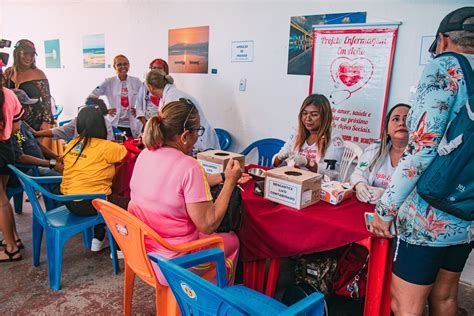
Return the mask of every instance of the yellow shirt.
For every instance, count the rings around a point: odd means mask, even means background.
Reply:
[[[63,179],[61,185],[61,191],[64,195],[97,193],[102,193],[109,196],[112,192],[111,188],[113,179],[115,172],[115,163],[119,162],[126,156],[127,152],[126,148],[122,145],[108,140],[104,140],[92,137],[90,142],[78,157],[80,150],[84,144],[81,142],[76,145],[77,137],[68,143],[68,145],[65,150],[66,155],[63,157],[64,165]],[[75,146],[71,149],[74,144]]]

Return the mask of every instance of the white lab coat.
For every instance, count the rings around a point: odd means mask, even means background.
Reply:
[[[167,84],[164,89],[162,98],[160,100],[160,110],[165,105],[173,101],[177,101],[181,98],[185,98],[190,100],[196,107],[200,115],[200,120],[201,126],[205,127],[205,131],[203,135],[198,140],[194,146],[193,152],[199,152],[204,151],[208,149],[220,149],[220,147],[217,135],[213,127],[208,122],[200,105],[196,99],[182,91],[178,90],[175,86],[171,84]]]
[[[116,116],[109,116],[112,126],[116,127],[119,126],[119,119],[121,115],[122,108],[121,103],[121,92],[122,84],[118,76],[108,78],[92,91],[91,95],[99,97],[105,95],[107,99],[110,108],[117,108]],[[136,103],[137,95],[142,84],[139,78],[128,76],[127,75],[126,82],[130,107],[134,107]],[[130,126],[133,136],[136,137],[141,133],[142,125],[140,121],[133,116],[129,109],[130,122]]]
[[[141,86],[137,95],[135,107],[136,109],[136,117],[143,117],[147,120],[148,120],[153,116],[154,116],[158,113],[159,107],[160,106],[155,106],[150,99],[151,94],[149,93],[145,83],[144,82]]]

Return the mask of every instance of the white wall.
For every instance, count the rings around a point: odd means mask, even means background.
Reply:
[[[285,139],[292,125],[296,123],[297,111],[309,88],[309,76],[287,75],[289,16],[354,11],[367,11],[369,23],[385,19],[401,21],[393,69],[389,105],[408,100],[410,86],[415,83],[422,69],[418,64],[419,49],[421,36],[434,34],[441,19],[447,12],[473,2],[458,0],[408,0],[388,1],[370,0],[349,2],[340,0],[326,1],[157,1],[124,0],[92,1],[71,0],[67,1],[0,0],[0,36],[15,41],[21,38],[28,38],[36,43],[38,54],[37,63],[46,73],[50,81],[52,94],[65,108],[64,118],[72,116],[89,92],[106,77],[115,75],[113,69],[82,69],[82,34],[105,33],[107,63],[118,53],[123,53],[130,57],[131,65],[130,74],[143,78],[149,61],[156,57],[167,58],[167,45],[168,29],[204,25],[210,25],[209,68],[218,68],[218,74],[174,74],[177,85],[201,101],[211,124],[229,130],[234,138],[234,150],[239,150],[252,141],[264,137],[276,137]],[[254,63],[230,63],[230,45],[232,40],[255,40]],[[61,61],[64,69],[45,69],[43,40],[59,38],[61,42]],[[241,78],[247,78],[247,91],[240,93],[238,86]]]

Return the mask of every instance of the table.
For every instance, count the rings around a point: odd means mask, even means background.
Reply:
[[[320,202],[299,211],[267,200],[253,193],[254,180],[243,185],[244,193],[242,191],[243,207],[242,227],[238,233],[241,245],[241,258],[244,263],[244,285],[273,297],[279,273],[280,257],[284,257],[333,249],[354,242],[364,240],[370,254],[368,272],[368,279],[365,308],[365,315],[389,315],[390,309],[389,282],[385,282],[391,275],[389,266],[392,260],[387,260],[389,251],[389,240],[372,237],[368,239],[370,234],[366,229],[363,214],[368,211],[373,212],[375,206],[360,202],[354,197],[335,206],[324,202]],[[266,287],[264,283],[265,275],[266,259],[270,259]],[[248,168],[259,167],[251,164]],[[388,301],[388,312],[386,311]]]

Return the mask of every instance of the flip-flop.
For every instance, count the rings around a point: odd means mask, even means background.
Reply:
[[[23,243],[22,242],[22,241],[19,237],[15,242],[17,247],[20,249],[24,249],[25,248]],[[5,248],[6,246],[5,242],[4,244],[4,239],[3,239],[1,240],[0,241],[0,247],[1,247]]]
[[[2,259],[1,258],[0,263],[9,262],[13,262],[22,260],[22,257],[20,253],[20,249],[15,250],[17,251],[11,252],[10,252],[5,249],[4,252],[8,257],[8,259]],[[16,258],[13,257],[18,254],[19,254],[20,254],[20,256]]]

